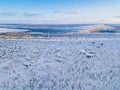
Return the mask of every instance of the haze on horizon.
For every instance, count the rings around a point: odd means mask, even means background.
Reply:
[[[0,23],[21,23],[40,24],[67,24],[71,24],[88,23],[109,23],[116,24],[120,23],[120,0],[0,0]]]

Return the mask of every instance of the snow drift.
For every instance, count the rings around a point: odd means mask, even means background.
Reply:
[[[84,34],[93,33],[99,33],[101,29],[102,30],[114,30],[118,28],[116,28],[111,26],[100,24],[98,25],[87,26],[83,27],[83,30],[80,30],[80,33]]]

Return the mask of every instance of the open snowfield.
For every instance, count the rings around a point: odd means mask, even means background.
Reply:
[[[0,90],[120,90],[120,40],[79,40],[73,41],[75,40],[63,41],[51,41],[31,40],[1,40],[0,43]]]

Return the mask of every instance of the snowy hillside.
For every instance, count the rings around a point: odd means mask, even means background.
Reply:
[[[6,41],[8,40],[4,41],[0,41],[0,90],[119,90],[120,86],[120,41],[118,40],[97,40],[91,41],[93,40],[65,41],[51,41],[29,40],[12,40]]]

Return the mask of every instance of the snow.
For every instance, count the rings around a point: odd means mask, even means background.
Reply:
[[[0,90],[119,90],[120,86],[120,40],[84,40],[52,41],[30,40],[1,40],[0,43]]]
[[[21,29],[23,30],[17,29],[10,29],[4,28],[0,28],[0,33],[13,32],[24,32],[29,30],[27,30]]]
[[[98,34],[102,33],[99,31],[104,30],[110,31],[111,30],[116,31],[114,30],[118,30],[120,29],[114,26],[107,25],[103,24],[97,24],[95,25],[81,26],[81,29],[77,31],[79,32],[70,32],[66,33],[69,35],[74,34],[89,34],[100,33]]]
[[[107,31],[112,30],[116,30],[118,28],[115,28],[115,27],[102,24],[97,24],[99,25],[86,26],[82,28],[84,29],[79,32],[81,33],[85,33],[83,34],[89,33],[93,33],[97,32],[97,33],[101,30],[109,30]]]

